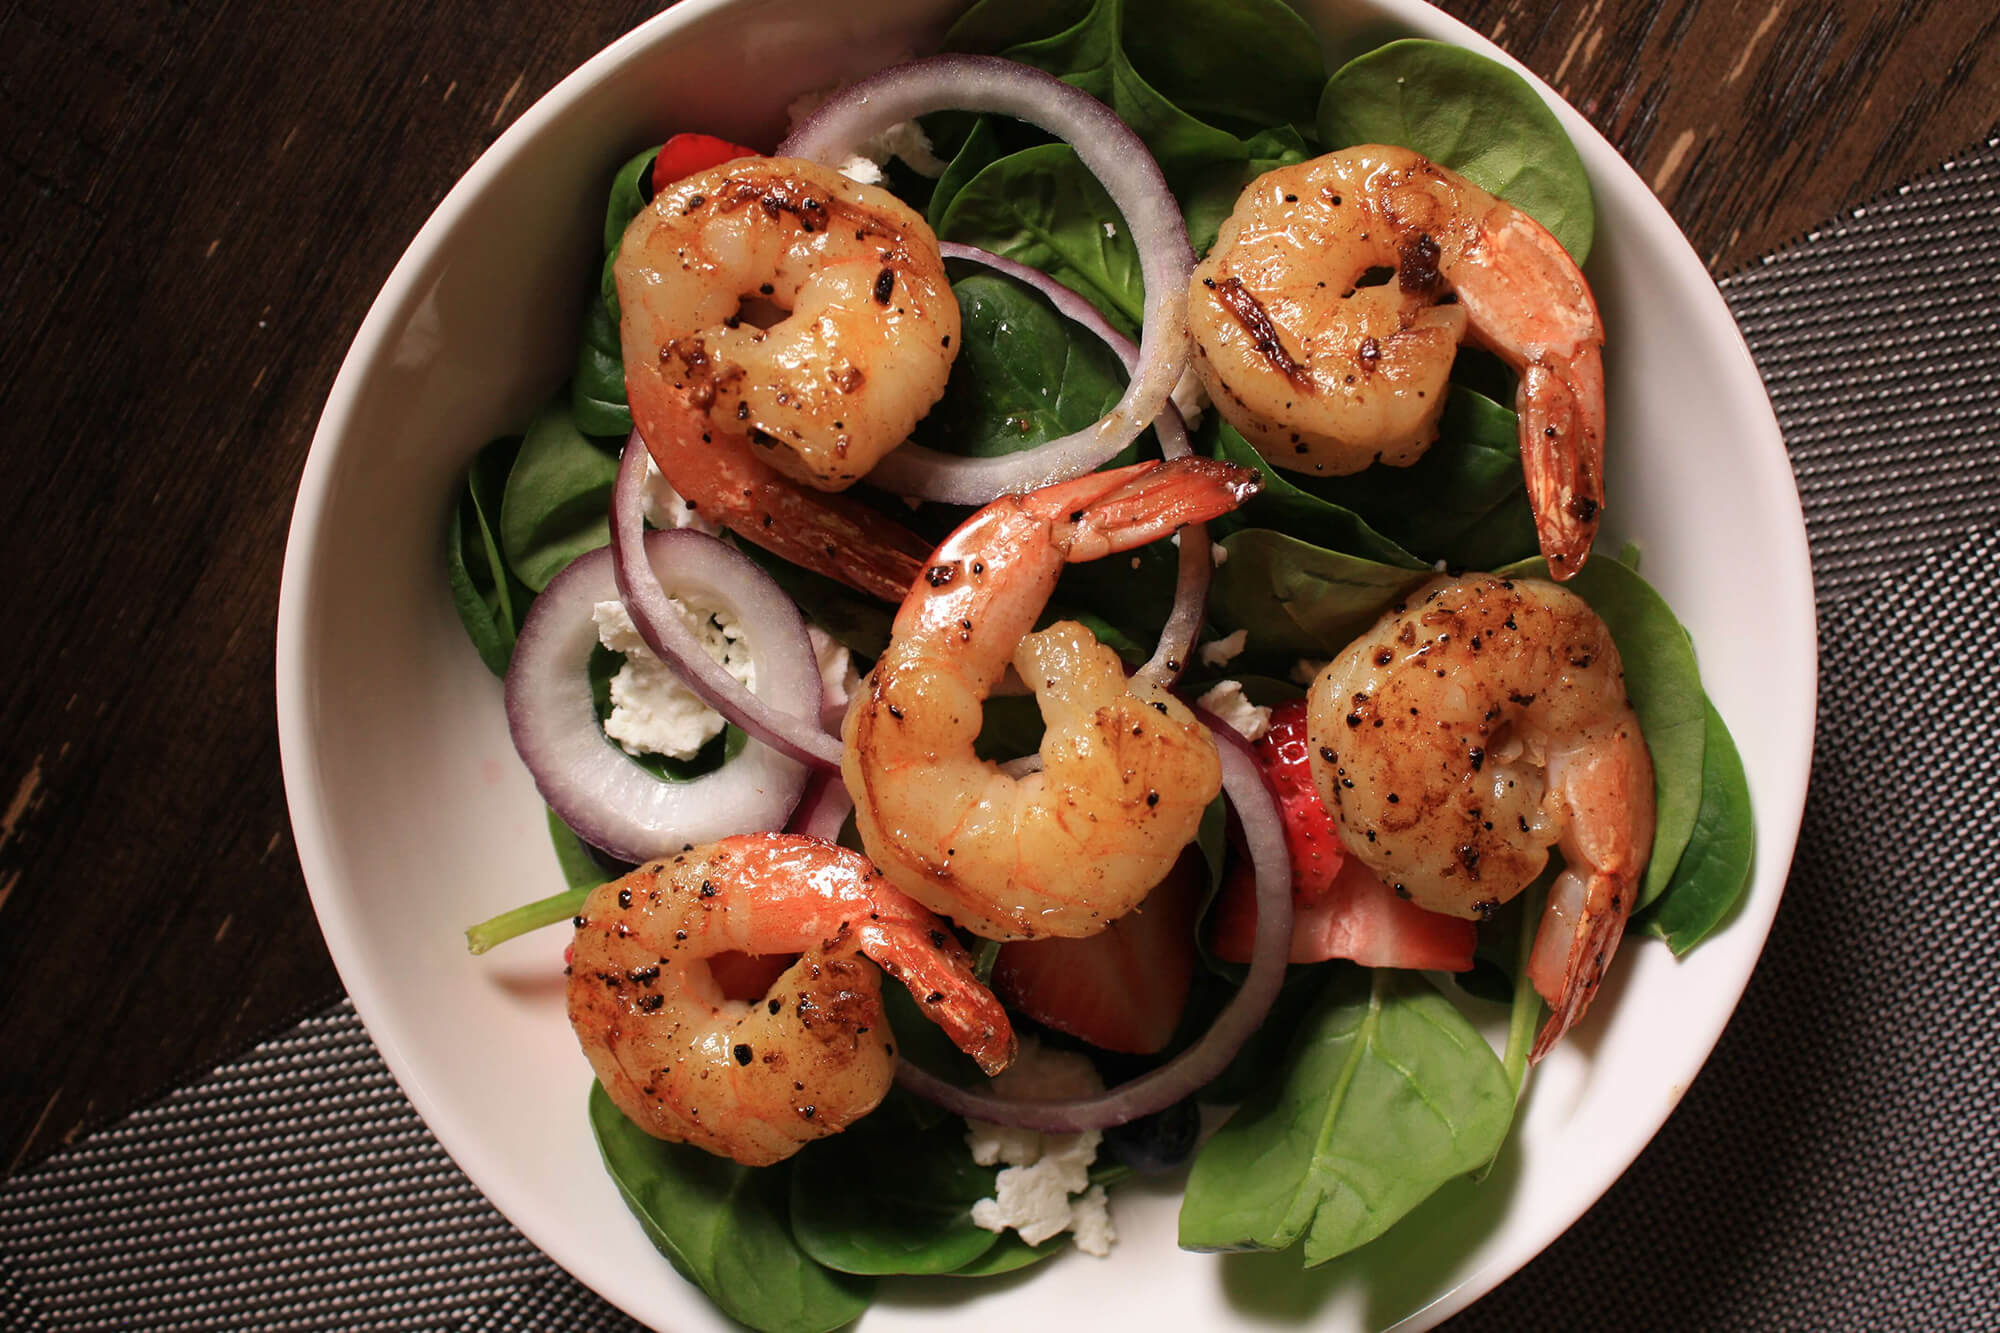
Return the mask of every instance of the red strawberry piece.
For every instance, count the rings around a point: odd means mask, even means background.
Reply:
[[[1010,1007],[1042,1024],[1108,1050],[1148,1055],[1163,1049],[1176,1031],[1187,999],[1193,968],[1195,914],[1204,871],[1199,855],[1190,850],[1134,911],[1116,920],[1101,933],[1081,939],[1046,939],[1008,943],[1000,949],[992,978],[993,988]]]
[[[678,133],[665,142],[655,160],[652,171],[652,184],[656,192],[687,176],[741,157],[762,156],[754,150],[711,135],[696,133]]]

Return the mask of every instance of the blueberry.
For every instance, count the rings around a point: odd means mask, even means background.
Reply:
[[[1102,1147],[1108,1156],[1140,1173],[1167,1171],[1180,1166],[1195,1148],[1200,1133],[1200,1116],[1194,1101],[1188,1098],[1153,1114],[1105,1131]]]

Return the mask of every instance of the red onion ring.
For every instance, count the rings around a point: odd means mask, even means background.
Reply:
[[[1192,655],[1203,618],[1212,569],[1207,524],[1192,524],[1181,530],[1175,601],[1153,656],[1135,674],[1140,678],[1168,687],[1181,675]],[[1043,294],[1060,313],[1098,336],[1118,357],[1130,376],[1135,372],[1140,350],[1079,294],[1038,269],[971,245],[940,243],[942,257],[979,264],[1027,284]],[[870,481],[898,491],[912,469],[946,468],[966,460],[907,443],[881,461],[870,473]],[[1151,423],[1159,439],[1163,458],[1188,457],[1193,451],[1184,421],[1176,405],[1169,399]]]
[[[819,838],[825,841],[837,843],[853,804],[839,773],[816,773],[809,780],[806,792],[794,812],[787,831]]]
[[[683,783],[660,779],[637,765],[604,734],[596,713],[586,668],[598,638],[592,608],[619,595],[610,551],[601,549],[578,558],[552,580],[535,600],[518,637],[505,684],[506,711],[513,742],[548,806],[584,839],[622,861],[639,862],[697,843],[751,830],[780,828],[798,800],[808,773],[802,764],[754,741],[714,772]],[[741,573],[727,566],[732,559],[763,576],[744,556],[697,532],[656,532],[645,540],[647,559],[673,557],[684,574],[676,583],[705,601],[719,603],[741,621],[760,627],[750,647],[759,682],[784,693],[796,689],[795,676],[819,685],[813,657],[802,630],[794,643],[787,635],[767,633],[748,600],[736,596]],[[704,569],[678,550],[687,540],[715,545],[727,558]]]
[[[1189,362],[1186,298],[1194,261],[1180,208],[1144,142],[1102,102],[1040,70],[995,56],[941,55],[891,67],[831,95],[779,147],[779,154],[837,165],[864,140],[898,122],[946,109],[997,113],[1027,121],[1066,140],[1110,194],[1138,248],[1145,298],[1139,359],[1120,402],[1095,425],[1029,450],[994,458],[958,458],[893,465],[894,453],[871,472],[871,481],[921,498],[974,506],[1089,472],[1113,457],[1159,415]]]
[[[648,455],[643,439],[634,430],[625,447],[614,487],[611,508],[611,550],[618,592],[647,646],[706,704],[761,743],[801,763],[838,771],[841,757],[841,742],[820,726],[821,681],[802,617],[797,607],[762,569],[722,540],[688,529],[649,534],[644,530],[643,495]],[[769,680],[768,699],[795,701],[796,712],[777,706],[747,689],[715,662],[696,640],[684,617],[671,605],[652,562],[670,552],[676,587],[692,580],[728,605],[740,624],[756,627],[753,651],[767,638],[785,643],[784,661],[790,668],[800,652],[807,671],[802,681],[788,668],[782,682],[764,676],[760,658],[759,681]]]
[[[1048,1133],[1072,1133],[1124,1124],[1177,1103],[1218,1076],[1267,1015],[1283,981],[1290,944],[1292,908],[1290,863],[1279,808],[1247,741],[1214,715],[1196,710],[1217,739],[1224,789],[1235,806],[1254,867],[1258,916],[1252,961],[1243,986],[1197,1043],[1162,1066],[1094,1097],[1054,1101],[1013,1100],[954,1085],[904,1060],[898,1063],[896,1078],[910,1092],[964,1117]]]

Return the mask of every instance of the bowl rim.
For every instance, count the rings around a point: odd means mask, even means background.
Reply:
[[[543,1253],[643,1323],[653,1316],[590,1281],[558,1226],[546,1224],[532,1202],[493,1185],[478,1166],[476,1146],[440,1124],[439,1110],[399,1033],[390,1002],[358,939],[359,923],[339,885],[319,781],[316,737],[309,722],[312,664],[307,649],[309,612],[317,593],[319,540],[338,448],[387,339],[422,297],[438,258],[439,245],[524,146],[539,138],[614,69],[745,0],[682,0],[615,39],[554,85],[507,127],[454,184],[407,245],[360,324],[328,394],[301,474],[283,561],[276,630],[275,681],[280,758],[295,846],[321,931],[350,1000],[386,1065],[434,1137],[489,1202]],[[1535,1236],[1516,1242],[1393,1327],[1425,1329],[1483,1297],[1571,1227],[1624,1173],[1661,1127],[1707,1060],[1738,1005],[1770,933],[1803,818],[1817,713],[1818,665],[1816,650],[1807,664],[1800,747],[1772,778],[1781,800],[1756,812],[1758,866],[1753,888],[1729,929],[1757,937],[1751,963],[1716,997],[1712,1021],[1685,1067],[1665,1071],[1673,1094],[1659,1110],[1630,1123],[1590,1186],[1544,1214]],[[1776,448],[1745,451],[1753,467],[1766,474],[1779,470],[1793,500],[1772,540],[1792,555],[1778,595],[1784,604],[1802,611],[1807,642],[1817,644],[1817,614],[1803,511],[1788,453],[1749,348],[1710,272],[1650,189],[1603,135],[1538,76],[1480,33],[1422,0],[1362,0],[1404,27],[1496,59],[1523,77],[1554,111],[1585,161],[1595,189],[1621,175],[1661,212],[1669,237],[1660,254],[1674,283],[1705,309],[1704,325],[1727,329],[1729,365],[1752,380],[1760,410],[1746,433],[1769,438]]]

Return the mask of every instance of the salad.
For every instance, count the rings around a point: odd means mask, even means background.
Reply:
[[[493,442],[470,466],[447,544],[453,600],[484,662],[508,680],[510,724],[543,793],[567,888],[470,930],[474,948],[574,920],[572,1016],[591,1051],[579,990],[607,1004],[654,967],[611,950],[610,914],[653,892],[707,912],[747,879],[839,881],[892,919],[855,948],[907,983],[882,985],[854,950],[821,949],[854,915],[796,913],[790,941],[749,932],[704,962],[732,1017],[814,979],[830,1008],[859,993],[857,1056],[823,1069],[783,1151],[637,1122],[610,1053],[587,1109],[608,1169],[656,1246],[730,1316],[758,1328],[837,1328],[865,1309],[873,1283],[904,1274],[996,1275],[1111,1238],[1105,1191],[1136,1172],[1187,1171],[1179,1239],[1189,1249],[1292,1249],[1313,1265],[1369,1242],[1452,1178],[1483,1171],[1502,1148],[1532,1061],[1583,1008],[1542,1024],[1544,900],[1583,892],[1578,840],[1509,902],[1437,903],[1369,859],[1353,772],[1327,756],[1353,717],[1377,639],[1443,587],[1515,625],[1513,598],[1568,560],[1553,617],[1602,629],[1597,672],[1621,683],[1651,782],[1651,819],[1623,830],[1645,844],[1616,918],[1684,953],[1720,924],[1749,880],[1751,832],[1743,768],[1701,685],[1686,634],[1639,573],[1639,552],[1588,551],[1601,483],[1571,476],[1562,507],[1530,498],[1517,359],[1452,341],[1417,432],[1436,440],[1396,465],[1285,467],[1254,396],[1196,409],[1173,356],[1176,235],[1220,285],[1257,182],[1324,181],[1372,144],[1412,151],[1532,219],[1579,264],[1593,235],[1590,191],[1574,151],[1532,90],[1504,67],[1436,42],[1395,41],[1326,74],[1310,29],[1274,0],[1176,40],[1111,0],[1024,9],[987,0],[964,13],[944,48],[1000,59],[903,68],[808,108],[781,152],[879,180],[890,201],[825,172],[801,195],[758,183],[746,206],[808,233],[853,224],[852,252],[727,317],[739,363],[840,271],[938,351],[927,361],[854,358],[894,452],[864,461],[843,414],[814,462],[807,411],[787,416],[781,365],[748,386],[703,378],[704,354],[645,332],[618,275],[650,216],[702,208],[754,150],[686,130],[637,155],[610,182],[601,273],[579,280],[584,329],[572,382],[519,436]],[[963,775],[1041,752],[1044,795],[1090,786],[1057,770],[1062,696],[1089,664],[1190,744],[1146,754],[1145,810],[1129,845],[1049,857],[1044,920],[1079,911],[1054,939],[965,893],[927,887],[923,851],[898,838],[945,772],[895,752],[899,681],[940,661],[908,646],[945,607],[982,650]],[[648,375],[754,417],[755,472],[710,467],[715,441],[648,422]],[[1433,304],[1442,323],[1482,319],[1469,268],[1396,253],[1344,295],[1394,290],[1414,266],[1461,276]],[[975,566],[1023,544],[1050,570],[957,617]],[[1208,355],[1238,326],[1282,375],[1248,307],[1226,307]],[[850,129],[900,97],[911,111],[871,142]],[[1029,694],[993,688],[1028,663],[1063,663]],[[740,497],[773,534],[718,538]],[[870,765],[920,774],[905,796],[890,797]],[[1497,1054],[1473,1023],[1496,1005],[1508,1020]],[[836,501],[798,484],[802,466],[847,484]],[[670,705],[641,676],[666,672],[691,689]],[[935,264],[902,242],[928,229],[942,242]],[[1583,533],[1552,539],[1546,519],[1560,508]],[[1090,532],[1059,552],[1041,549],[1055,529]],[[765,1048],[744,1040],[725,1056],[747,1069]],[[1064,83],[1103,103],[1068,112]]]

